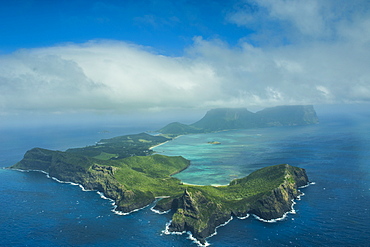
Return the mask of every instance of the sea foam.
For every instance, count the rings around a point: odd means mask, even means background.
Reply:
[[[249,218],[250,214],[245,215],[247,216],[243,216],[237,217],[238,219],[243,220]]]
[[[171,219],[170,221],[166,223],[165,230],[162,231],[163,234],[170,235],[179,235],[188,234],[188,239],[192,240],[192,241],[200,247],[210,246],[210,242],[209,244],[206,240],[205,243],[202,243],[194,237],[190,231],[177,232],[173,232],[169,231],[169,226],[171,225],[172,221]],[[233,218],[231,215],[230,219],[216,227],[214,233],[207,237],[205,238],[207,239],[216,235],[217,235],[217,228],[225,226],[234,219]]]
[[[151,207],[150,210],[155,213],[158,214],[166,214],[170,212],[171,210],[172,209],[165,211],[161,211],[154,209],[155,205]]]
[[[291,210],[283,214],[283,216],[279,218],[274,219],[266,220],[254,214],[253,213],[254,218],[255,218],[263,222],[269,223],[273,223],[284,220],[287,216],[289,214],[296,214],[296,212],[294,208],[294,206],[296,203],[294,199],[292,199]],[[301,188],[299,189],[305,188],[311,185],[313,185],[316,183],[314,182],[310,182],[305,185],[298,188]],[[296,200],[301,200],[301,197],[305,195],[303,192],[299,191],[301,193],[297,196]]]

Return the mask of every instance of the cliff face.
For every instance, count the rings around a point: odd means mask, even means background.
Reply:
[[[75,177],[77,183],[83,185],[85,189],[101,191],[105,196],[114,200],[117,206],[117,210],[122,212],[127,213],[140,208],[144,207],[154,201],[156,199],[152,193],[145,193],[141,191],[137,190],[130,190],[120,183],[115,179],[114,174],[117,169],[116,167],[108,166],[93,165],[88,171],[80,176]]]
[[[10,168],[29,170],[41,170],[47,172],[51,176],[63,181],[78,183],[88,190],[96,190],[102,192],[105,196],[114,200],[117,206],[117,210],[127,213],[144,207],[154,201],[156,197],[167,197],[157,203],[155,210],[166,211],[170,209],[174,212],[168,231],[179,232],[190,231],[196,239],[204,243],[206,238],[213,234],[217,226],[226,222],[233,216],[245,216],[249,214],[255,214],[263,219],[268,220],[282,217],[285,213],[291,210],[293,201],[299,194],[298,187],[308,184],[308,179],[304,169],[290,166],[285,164],[267,167],[258,170],[243,178],[234,180],[227,186],[214,187],[210,186],[200,186],[184,185],[177,179],[170,177],[170,175],[185,169],[190,163],[182,157],[169,157],[161,155],[137,156],[116,160],[101,160],[68,152],[52,151],[38,148],[34,148],[26,153],[23,159]]]
[[[96,190],[102,192],[107,197],[115,201],[117,206],[117,210],[121,211],[126,213],[136,209],[141,208],[156,200],[152,193],[147,193],[136,190],[130,190],[116,180],[114,174],[118,167],[96,165],[91,158],[62,152],[46,150],[47,149],[34,148],[26,153],[23,160],[22,160],[12,167],[16,169],[33,170],[41,170],[47,172],[51,177],[55,177],[59,180],[81,184],[86,190]]]
[[[169,231],[178,232],[190,231],[196,239],[203,243],[205,242],[205,238],[211,236],[215,231],[216,227],[224,223],[230,219],[231,215],[229,211],[222,204],[214,202],[212,199],[205,195],[202,191],[194,189],[186,189],[183,195],[176,201],[174,205],[175,214],[173,215],[171,223],[169,227]]]
[[[303,125],[314,124],[318,123],[318,118],[314,109],[313,106],[307,105],[299,105],[295,106],[279,106],[275,107],[267,108],[256,113],[256,116],[264,127],[275,126],[288,126]]]
[[[178,232],[185,232],[190,231],[196,239],[203,243],[205,242],[205,238],[211,235],[215,232],[216,227],[226,222],[233,216],[244,216],[248,214],[254,214],[265,220],[275,219],[281,217],[292,209],[293,200],[300,194],[298,187],[308,183],[308,179],[304,169],[299,168],[286,165],[280,165],[262,169],[245,178],[234,181],[228,186],[218,188],[212,187],[190,187],[186,189],[181,197],[177,198],[172,201],[168,200],[164,205],[171,206],[175,212],[169,227],[169,231]],[[258,184],[269,184],[260,191],[255,192],[250,188]],[[237,191],[237,197],[232,193]],[[269,174],[272,172],[276,174]]]
[[[189,126],[195,127],[201,129],[205,132],[223,130],[231,129],[235,129],[254,128],[259,126],[260,122],[255,118],[255,114],[251,112],[244,108],[221,108],[217,109],[213,109],[207,112],[205,116],[200,120],[194,123]]]

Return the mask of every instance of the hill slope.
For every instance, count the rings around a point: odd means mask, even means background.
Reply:
[[[200,242],[205,243],[205,238],[213,234],[217,226],[227,221],[233,216],[245,216],[251,213],[267,220],[281,217],[287,212],[291,210],[292,202],[299,194],[298,187],[308,183],[308,179],[304,169],[287,165],[280,165],[263,168],[244,178],[234,180],[227,186],[220,187],[187,185],[171,176],[185,169],[190,165],[189,161],[180,156],[172,157],[154,154],[150,147],[166,142],[169,138],[142,133],[134,135],[127,135],[99,141],[96,145],[80,148],[69,149],[65,152],[36,148],[27,151],[22,160],[10,168],[14,169],[42,171],[59,180],[81,184],[85,189],[101,191],[107,197],[115,201],[116,210],[127,213],[140,209],[155,201],[159,197],[167,197],[158,201],[155,208],[160,211],[172,210],[174,214],[167,230],[173,232],[185,232],[190,231]],[[267,109],[258,113],[252,113],[244,109],[218,109],[209,111],[204,118],[192,125],[172,124],[171,129],[178,131],[194,131],[198,133],[226,128],[241,128],[254,127],[256,123],[263,123],[267,126],[306,124],[313,123],[316,115],[311,107],[290,107],[282,108]],[[278,113],[286,111],[287,117]]]
[[[187,185],[170,175],[188,167],[190,162],[181,157],[171,157],[160,155],[130,157],[119,160],[101,160],[67,152],[53,151],[38,148],[34,148],[26,153],[23,159],[12,167],[12,169],[33,170],[40,170],[59,180],[81,184],[85,189],[101,191],[107,197],[113,199],[119,211],[126,213],[142,208],[155,201],[155,197],[167,197],[156,204],[155,209],[162,211],[172,210],[174,213],[168,230],[172,232],[182,232],[190,231],[196,239],[203,243],[207,237],[213,234],[217,226],[227,221],[233,216],[245,216],[252,213],[266,220],[282,217],[286,212],[290,211],[293,203],[300,193],[297,187],[308,184],[308,179],[304,169],[287,165],[280,165],[263,168],[250,174],[245,178],[233,180],[229,185],[220,187]]]

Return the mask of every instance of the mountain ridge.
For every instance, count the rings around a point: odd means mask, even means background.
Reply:
[[[214,132],[218,131],[236,129],[262,128],[266,127],[285,126],[307,125],[318,123],[318,118],[312,105],[292,105],[290,106],[278,106],[264,109],[255,113],[250,111],[245,108],[217,108],[208,111],[203,118],[192,124],[188,125],[177,122],[171,123],[156,131],[163,134],[176,135]]]

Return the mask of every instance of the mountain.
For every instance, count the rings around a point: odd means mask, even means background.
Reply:
[[[195,133],[203,133],[234,129],[240,129],[257,128],[279,126],[289,126],[314,124],[318,123],[318,118],[312,105],[296,105],[294,106],[280,106],[268,108],[254,113],[249,111],[245,108],[219,108],[208,111],[204,117],[198,121],[189,125],[183,124],[176,122],[170,124],[157,131],[163,134],[177,135]]]
[[[319,122],[315,111],[312,105],[297,105],[295,106],[279,106],[265,109],[260,111],[255,114],[260,121],[263,127],[276,126],[287,126],[304,125],[315,124]]]
[[[157,131],[163,134],[176,135],[180,134],[182,135],[186,134],[199,133],[204,133],[203,129],[201,128],[197,128],[193,126],[184,124],[178,122],[174,122],[165,126],[165,127]]]
[[[207,112],[205,116],[200,120],[190,125],[192,126],[201,129],[205,132],[217,131],[221,130],[230,129],[236,129],[253,128],[258,127],[259,123],[255,118],[255,114],[251,112],[244,108],[220,108],[216,109],[213,109]]]

